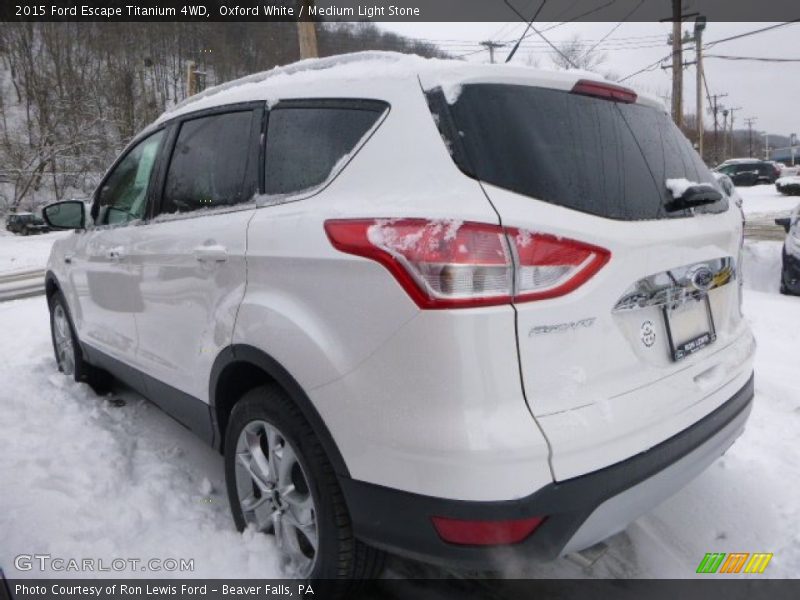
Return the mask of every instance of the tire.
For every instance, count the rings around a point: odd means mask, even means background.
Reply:
[[[345,501],[332,466],[312,429],[296,406],[278,386],[268,385],[251,390],[234,407],[227,427],[224,448],[226,483],[231,510],[237,528],[242,532],[249,524],[268,534],[275,535],[288,576],[297,576],[324,590],[323,597],[338,597],[353,591],[353,587],[377,576],[383,566],[385,554],[355,539]],[[294,489],[284,496],[280,491],[290,481]],[[312,539],[316,534],[316,547],[314,551]]]
[[[780,294],[789,296],[794,295],[789,289],[786,284],[787,277],[787,273],[785,265],[785,261],[783,268],[782,266],[781,275],[780,286],[779,290]],[[784,256],[784,261],[786,260]]]
[[[59,371],[68,376],[72,376],[75,381],[87,383],[97,394],[103,394],[110,390],[113,379],[106,371],[96,368],[85,361],[79,341],[75,332],[65,299],[60,291],[57,291],[48,298],[50,313],[51,338]]]

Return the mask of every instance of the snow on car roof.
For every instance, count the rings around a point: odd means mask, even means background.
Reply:
[[[569,90],[576,81],[584,78],[604,82],[602,75],[581,70],[555,71],[535,69],[525,66],[473,63],[449,59],[429,59],[418,56],[393,52],[367,51],[316,59],[307,59],[254,74],[213,87],[188,98],[160,116],[157,123],[186,113],[227,104],[263,100],[272,105],[283,97],[322,97],[338,84],[340,92],[345,92],[349,86],[341,86],[342,82],[352,83],[370,83],[379,97],[381,89],[374,84],[381,80],[410,80],[417,84],[420,79],[427,90],[441,85],[449,101],[454,101],[462,84],[475,81],[526,82],[535,85]],[[639,97],[643,102],[663,109],[663,103],[645,95]]]
[[[720,166],[732,164],[739,164],[754,163],[763,162],[759,159],[755,158],[732,158],[724,161]]]

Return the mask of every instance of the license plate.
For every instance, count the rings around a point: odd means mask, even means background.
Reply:
[[[691,299],[675,307],[664,307],[663,312],[671,357],[675,361],[680,361],[706,347],[716,340],[716,335],[713,317],[709,298],[706,294],[699,300]]]

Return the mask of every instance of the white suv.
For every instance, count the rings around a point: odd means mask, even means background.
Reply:
[[[627,89],[574,74],[365,53],[301,63],[214,88],[184,102],[138,135],[100,183],[89,217],[80,202],[55,203],[44,211],[51,225],[77,231],[54,245],[46,277],[57,363],[64,373],[98,386],[110,372],[224,452],[228,492],[235,525],[275,534],[291,575],[350,580],[373,575],[385,550],[436,562],[489,569],[499,546],[542,560],[585,548],[614,533],[676,491],[723,453],[742,431],[751,407],[754,340],[741,314],[739,275],[742,217],[660,105]]]

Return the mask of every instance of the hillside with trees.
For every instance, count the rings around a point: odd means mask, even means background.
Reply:
[[[296,24],[292,23],[83,23],[4,23],[0,28],[0,212],[18,207],[30,209],[45,202],[88,195],[113,159],[134,134],[165,110],[186,98],[187,69],[191,60],[204,78],[206,87],[299,60]],[[445,56],[437,47],[381,30],[370,23],[317,24],[320,57],[363,50],[389,50],[435,57]]]

